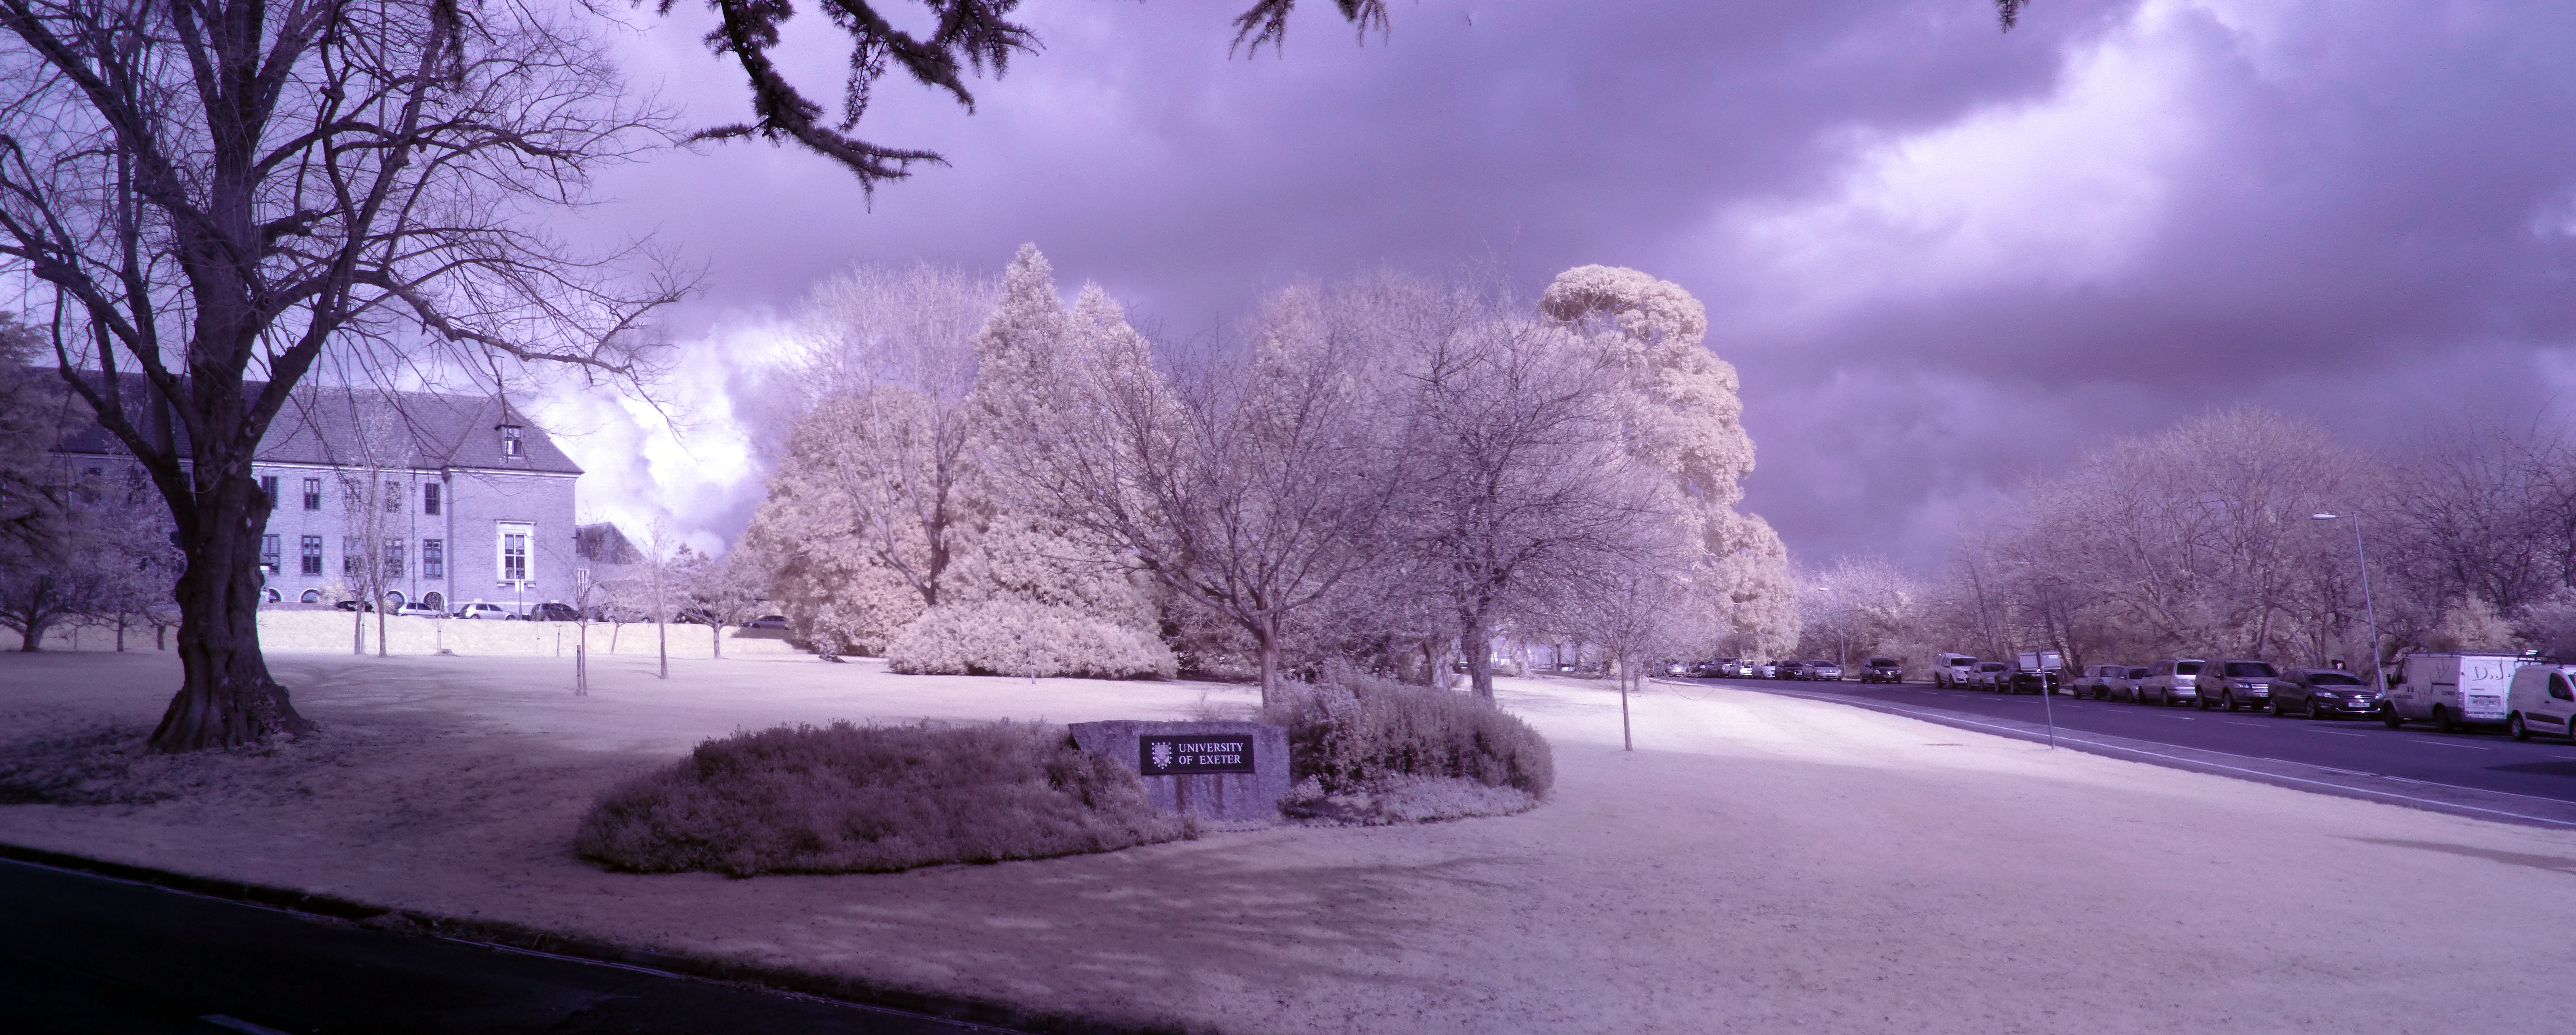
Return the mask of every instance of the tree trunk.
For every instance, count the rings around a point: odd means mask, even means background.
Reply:
[[[184,540],[188,562],[173,591],[182,615],[177,640],[183,663],[183,683],[148,742],[153,751],[170,753],[253,744],[280,733],[301,734],[315,727],[292,707],[288,690],[274,681],[266,667],[258,639],[257,612],[261,586],[257,561],[257,524],[238,528],[216,525],[192,528]]]
[[[659,678],[668,679],[667,633],[667,622],[657,620],[657,647],[659,658]]]
[[[1278,678],[1278,650],[1277,623],[1275,617],[1264,615],[1255,624],[1262,706],[1265,710],[1271,705]]]
[[[723,627],[719,622],[711,622],[711,640],[714,659],[721,659],[721,631]]]
[[[362,595],[353,608],[353,655],[362,657],[365,653],[364,620],[366,616]]]
[[[1622,721],[1623,751],[1633,751],[1633,741],[1630,724],[1629,701],[1629,674],[1625,670],[1627,666],[1622,665],[1623,670],[1619,677],[1621,717]]]
[[[378,627],[377,656],[382,657],[388,656],[388,614],[379,593],[375,602]]]
[[[1491,655],[1491,633],[1486,619],[1480,613],[1464,617],[1459,647],[1466,657],[1470,672],[1472,688],[1475,696],[1489,704],[1494,700],[1494,678]]]

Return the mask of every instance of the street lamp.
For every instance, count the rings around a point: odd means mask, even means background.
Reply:
[[[2034,652],[2032,656],[2034,673],[2042,692],[2044,719],[2048,728],[2048,744],[2052,751],[2055,747],[2055,731],[2053,719],[2053,704],[2054,690],[2049,684],[2042,654]],[[2053,639],[2055,630],[2049,615],[2045,593],[2046,585],[2042,580],[2037,586],[2041,595],[2041,609],[2044,627],[2043,634],[2044,639]],[[2014,562],[2021,566],[2036,568],[2032,560],[2024,559]]]
[[[2372,603],[2367,574],[2367,560],[2359,514],[2343,515],[2328,513],[2311,514],[2313,520],[2330,521],[2349,516],[2354,523],[2356,549],[2371,638],[2369,646],[2373,663],[2375,689],[2382,693],[2387,692],[2380,660],[2380,648],[2375,617],[2375,608]]]

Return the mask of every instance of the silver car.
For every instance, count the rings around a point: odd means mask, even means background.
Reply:
[[[2165,658],[2151,666],[2148,675],[2138,681],[2136,695],[2141,704],[2151,702],[2168,706],[2199,703],[2198,679],[2208,663],[2205,659],[2185,658]]]
[[[1806,662],[1804,666],[1804,678],[1816,681],[1842,681],[1844,672],[1837,663],[1819,659]]]

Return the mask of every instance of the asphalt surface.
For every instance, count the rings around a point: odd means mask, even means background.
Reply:
[[[1700,683],[1843,700],[1892,710],[1915,711],[2024,726],[2043,726],[2050,711],[2058,729],[2128,742],[2164,745],[2200,752],[2384,779],[2369,786],[2397,781],[2476,792],[2476,796],[2438,795],[2548,816],[2566,816],[2564,806],[2576,805],[2576,747],[2565,738],[2542,736],[2518,743],[2498,731],[2443,734],[2417,723],[2392,731],[2376,720],[2322,720],[2076,699],[2062,694],[2046,700],[2035,694],[2009,695],[1908,684],[1876,684],[1743,680],[1691,680]],[[2514,801],[2557,802],[2562,808],[2521,809]]]
[[[331,920],[19,862],[0,859],[0,1033],[422,1033],[690,1035],[701,1033],[865,1033],[869,1035],[950,1035],[999,1029],[626,967],[426,936],[385,932]]]

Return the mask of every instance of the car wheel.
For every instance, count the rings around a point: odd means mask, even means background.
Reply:
[[[2456,728],[2448,710],[2444,706],[2436,705],[2432,711],[2432,718],[2437,732],[2445,734],[2454,733]]]
[[[2196,696],[2195,700],[2198,710],[2207,711],[2212,708],[2213,702],[2205,697]]]
[[[2381,710],[2381,720],[2388,729],[2395,730],[2401,728],[2403,724],[2403,719],[2396,711],[2393,704],[2383,706]]]
[[[2271,717],[2284,717],[2284,711],[2282,707],[2280,698],[2276,695],[2269,699],[2265,709]]]
[[[2522,715],[2518,711],[2509,716],[2507,725],[2509,734],[2515,741],[2527,741],[2531,737]]]

